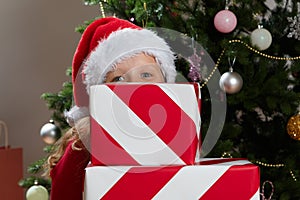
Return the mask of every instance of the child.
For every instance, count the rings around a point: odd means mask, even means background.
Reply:
[[[47,167],[52,179],[52,186],[50,196],[52,200],[63,200],[67,199],[78,200],[82,200],[82,195],[84,179],[84,171],[90,159],[88,150],[86,146],[89,136],[88,90],[90,86],[110,82],[175,82],[176,72],[174,62],[174,54],[164,40],[151,31],[139,27],[127,21],[112,17],[98,19],[88,26],[83,34],[73,58],[72,73],[73,91],[75,106],[66,114],[68,121],[72,127],[57,143],[57,150],[49,157]]]

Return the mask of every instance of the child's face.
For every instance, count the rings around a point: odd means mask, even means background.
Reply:
[[[161,71],[160,66],[156,63],[155,59],[151,56],[142,53],[132,57],[124,60],[118,64],[116,66],[113,70],[107,73],[105,81],[106,83],[111,82],[159,82],[165,82],[164,77]]]

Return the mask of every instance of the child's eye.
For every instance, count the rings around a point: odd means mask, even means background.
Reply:
[[[152,74],[148,72],[145,72],[141,73],[140,77],[141,75],[141,78],[148,78],[152,77]]]
[[[114,77],[111,81],[112,82],[120,82],[125,80],[124,77],[120,76],[118,76]]]

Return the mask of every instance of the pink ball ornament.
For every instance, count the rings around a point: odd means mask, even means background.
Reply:
[[[237,24],[237,19],[234,13],[229,10],[225,9],[226,10],[222,10],[217,13],[214,18],[214,25],[216,29],[220,32],[224,33],[228,33],[234,30]]]

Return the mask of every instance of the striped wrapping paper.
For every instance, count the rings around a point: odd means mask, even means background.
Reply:
[[[91,156],[92,155],[91,161],[93,165],[129,165],[133,166],[146,165],[167,165],[171,164],[184,165],[194,164],[196,156],[199,152],[200,122],[201,124],[200,113],[200,89],[198,84],[187,83],[181,84],[157,83],[148,83],[144,84],[132,83],[124,84],[104,84],[90,87]]]
[[[195,165],[179,166],[92,166],[86,168],[86,172],[84,194],[85,200],[117,200],[121,199],[140,200],[183,200],[181,199],[192,200],[200,199],[203,200],[214,200],[218,199],[227,200],[259,200],[259,187],[260,183],[259,172],[259,168],[248,161],[243,159],[206,159]]]

